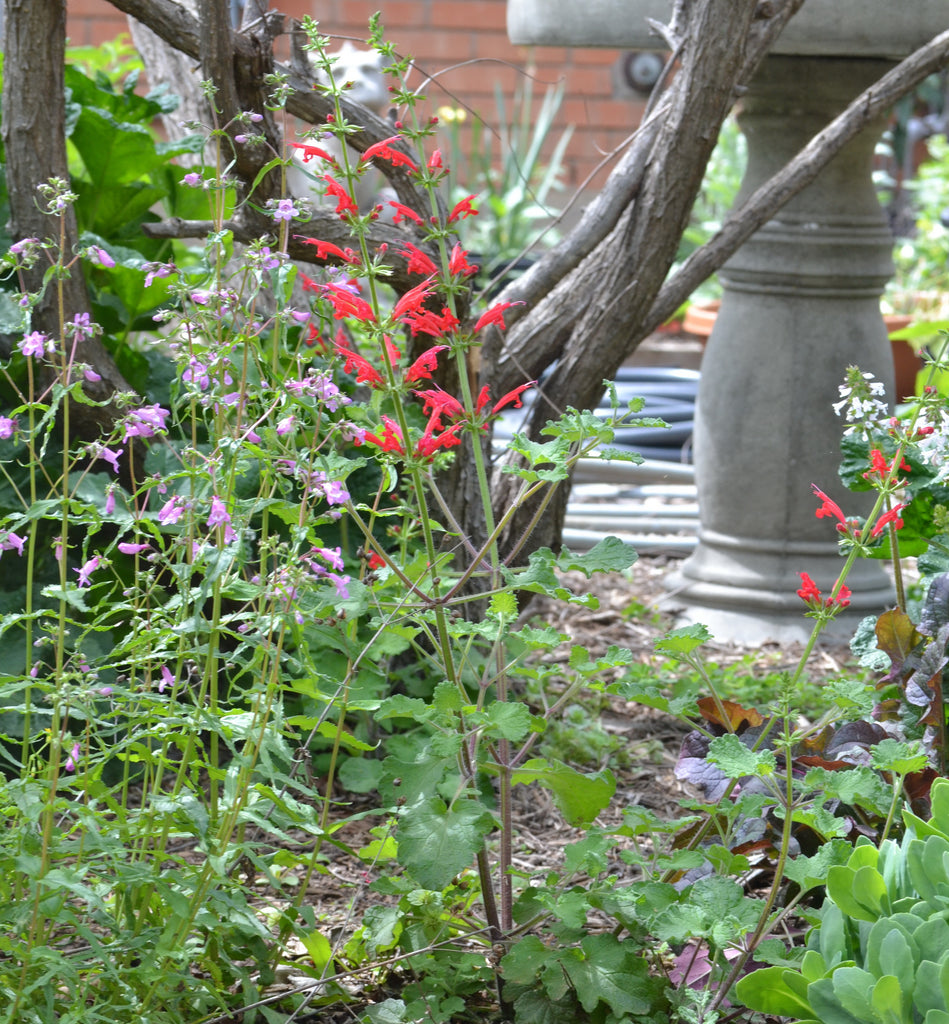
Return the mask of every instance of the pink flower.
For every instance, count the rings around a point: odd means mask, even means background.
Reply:
[[[0,539],[0,552],[7,550],[16,550],[17,554],[22,556],[25,542],[25,538],[21,537],[10,531],[6,531]]]
[[[226,544],[236,539],[236,534],[231,525],[231,518],[229,513],[223,500],[216,496],[212,496],[210,512],[207,519],[207,527],[211,529],[218,526],[224,526],[224,543]]]
[[[36,357],[41,357],[46,354],[47,346],[47,340],[46,335],[38,331],[34,331],[27,335],[19,342],[18,347],[21,353],[27,358]]]
[[[101,562],[101,556],[95,555],[84,563],[81,567],[74,570],[78,573],[78,578],[77,585],[81,588],[90,584],[90,579],[91,575],[99,566]]]
[[[175,684],[175,677],[165,665],[162,665],[160,672],[161,680],[158,684],[158,692],[162,694],[167,687],[173,688]]]
[[[147,543],[141,543],[121,542],[116,546],[120,552],[127,555],[134,555],[150,549],[151,545]]]
[[[132,410],[127,414],[124,421],[125,433],[122,439],[126,441],[132,437],[150,437],[165,431],[165,421],[169,414],[167,410],[157,404]]]
[[[115,262],[108,252],[102,248],[97,246],[92,246],[89,251],[94,262],[97,262],[104,267],[111,268],[115,266]]]
[[[64,764],[65,771],[74,772],[76,769],[81,753],[81,749],[79,744],[75,742]]]
[[[272,212],[273,218],[277,221],[285,221],[289,223],[294,217],[299,215],[299,211],[294,205],[292,199],[284,198],[279,200]]]
[[[0,439],[5,440],[12,438],[15,434],[17,430],[17,424],[16,417],[11,418],[0,415]]]
[[[185,510],[185,504],[182,498],[178,496],[171,496],[165,503],[159,511],[157,515],[158,521],[163,525],[171,525],[175,524],[179,521]]]

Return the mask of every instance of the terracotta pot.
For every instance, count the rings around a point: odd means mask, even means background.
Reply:
[[[893,340],[891,344],[893,356],[896,401],[910,401],[915,396],[916,376],[924,364],[922,358],[909,341]],[[704,340],[709,337],[716,321],[720,305],[720,301],[712,300],[707,302],[692,304],[687,309],[683,324],[683,330]],[[891,333],[909,326],[913,318],[908,315],[889,314],[884,316],[887,332]]]
[[[916,378],[918,373],[924,365],[922,357],[910,341],[893,339],[891,343],[893,357],[895,384],[895,398],[896,402],[911,401],[915,398]],[[909,315],[888,314],[883,317],[888,334],[904,329],[912,323],[913,317]]]
[[[685,332],[695,335],[706,340],[710,335],[716,321],[721,301],[711,300],[704,303],[693,303],[688,306],[682,325]]]

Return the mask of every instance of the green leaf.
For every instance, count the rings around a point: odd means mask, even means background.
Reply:
[[[482,846],[484,836],[494,829],[494,821],[490,813],[479,803],[473,800],[458,800],[450,810],[440,798],[432,797],[403,810],[396,834],[399,861],[424,888],[441,891],[452,881],[453,877],[471,864]]]
[[[654,645],[657,653],[668,656],[676,660],[683,661],[697,648],[713,638],[705,625],[699,623],[695,623],[688,626],[678,628],[670,631],[665,636],[654,641]]]
[[[829,869],[827,879],[828,895],[846,915],[859,920],[873,922],[888,910],[888,899],[885,881],[877,869],[869,865],[864,865],[856,870],[848,866],[834,866]]]
[[[360,757],[350,757],[342,760],[338,772],[338,777],[341,784],[348,791],[358,793],[367,793],[378,789],[383,772],[383,765],[382,761]]]
[[[650,981],[647,962],[641,950],[619,940],[610,933],[585,936],[581,943],[584,956],[580,959],[563,959],[562,967],[576,991],[579,1002],[588,1013],[592,1013],[601,1002],[605,1002],[617,1017],[647,1015],[653,1008],[655,983]]]
[[[519,741],[534,729],[535,721],[528,707],[524,704],[494,702],[486,708],[484,715],[486,723],[486,734],[496,736],[512,741]],[[538,727],[543,728],[543,722],[538,720]]]
[[[608,769],[585,774],[559,761],[538,758],[527,761],[512,774],[512,784],[537,782],[551,790],[555,803],[569,824],[576,827],[588,826],[609,804],[616,789],[616,779]]]
[[[850,843],[842,839],[833,839],[821,845],[813,856],[799,856],[788,859],[785,865],[785,873],[788,878],[797,883],[805,892],[826,883],[827,873],[832,865],[845,865],[852,850]]]
[[[585,553],[577,555],[564,548],[557,562],[557,567],[562,571],[578,570],[584,573],[588,579],[595,572],[620,572],[634,564],[639,556],[633,547],[614,536],[608,536],[600,541],[591,549]]]
[[[928,1014],[933,1011],[946,1012],[949,1007],[949,960],[946,956],[947,947],[939,951],[939,960],[924,959],[917,966],[915,987],[913,991],[913,1002],[918,1011],[929,1019]]]
[[[899,981],[894,975],[885,975],[879,979],[873,989],[871,996],[871,1004],[880,1021],[884,1024],[901,1024],[908,1019],[904,1014],[903,1001],[903,990]]]
[[[321,972],[329,964],[332,957],[332,947],[326,936],[319,931],[299,935],[300,940],[310,957],[315,968]]]
[[[731,732],[714,738],[709,745],[708,760],[719,767],[728,778],[736,779],[748,776],[769,777],[774,774],[776,763],[774,752],[767,749],[754,751],[744,744],[738,736]]]
[[[888,737],[871,747],[871,764],[880,771],[890,771],[900,775],[906,775],[925,769],[928,764],[928,757],[918,742],[902,742]]]
[[[780,967],[769,967],[754,971],[739,980],[736,986],[736,993],[741,1003],[753,1010],[770,1015],[807,1019],[813,1012],[805,995],[800,992],[800,975],[793,971]]]
[[[508,443],[510,450],[522,456],[528,463],[527,468],[517,460],[506,462],[502,467],[502,472],[514,474],[531,483],[540,481],[553,482],[567,479],[569,475],[568,463],[570,454],[570,446],[569,441],[559,438],[552,441],[540,443],[532,441],[524,435],[516,433]]]
[[[840,1006],[846,1011],[864,1022],[872,1020],[871,997],[875,980],[870,973],[858,967],[840,967],[828,980],[832,983],[833,992]],[[814,985],[824,985],[823,980]]]
[[[496,592],[492,597],[489,608],[489,614],[509,620],[517,619],[518,611],[518,607],[516,597],[510,592],[506,590]]]
[[[562,600],[592,608],[598,607],[598,602],[595,596],[591,594],[580,597],[572,593],[557,576],[555,571],[558,566],[558,559],[549,548],[541,548],[530,552],[528,566],[516,569],[504,569],[503,574],[506,585],[512,588],[543,594]]]

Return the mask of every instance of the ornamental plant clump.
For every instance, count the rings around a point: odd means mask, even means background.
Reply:
[[[454,231],[479,212],[470,194],[445,207],[438,193],[448,169],[402,78],[406,69],[372,28],[393,77],[394,133],[362,156],[306,138],[296,145],[349,240],[302,236],[318,262],[304,271],[286,256],[291,235],[302,235],[305,201],[284,196],[269,203],[272,231],[237,254],[224,220],[233,206],[226,125],[209,124],[211,163],[169,173],[174,189],[213,213],[214,228],[200,254],[178,246],[152,260],[105,232],[66,249],[63,213],[83,198],[63,180],[38,184],[50,237],[14,240],[3,260],[16,341],[3,365],[0,423],[0,553],[8,585],[0,600],[0,795],[8,824],[0,839],[0,1019],[11,1024],[314,1020],[329,1004],[347,1003],[353,1018],[373,1024],[447,1020],[708,1022],[723,1018],[752,959],[794,973],[797,953],[776,937],[815,917],[816,895],[852,858],[895,848],[889,833],[923,804],[946,759],[943,670],[949,631],[945,400],[929,391],[905,419],[893,419],[873,378],[850,370],[839,408],[848,421],[843,478],[878,495],[870,516],[855,519],[815,485],[815,512],[841,540],[840,578],[823,594],[801,565],[801,610],[815,621],[811,642],[764,712],[724,699],[702,663],[703,626],[671,631],[655,644],[659,664],[643,665],[624,647],[594,654],[524,614],[519,595],[541,593],[591,607],[564,582],[564,572],[623,571],[637,555],[613,537],[582,554],[501,545],[515,508],[495,512],[491,499],[491,420],[530,399],[536,381],[491,395],[471,372],[486,331],[504,328],[506,303],[467,311],[473,264]],[[556,724],[588,699],[628,701],[671,714],[689,727],[676,772],[696,793],[670,821],[638,805],[619,807],[613,766],[579,764]],[[900,586],[900,607],[860,630],[857,647],[869,671],[884,673],[882,701],[864,677],[833,680],[819,721],[802,720],[795,702],[820,630],[848,606],[847,574],[856,557],[897,557],[906,544],[919,560],[922,590]],[[536,440],[516,434],[508,447],[522,502],[542,503],[581,457],[637,458],[609,447],[615,427],[642,407],[620,408],[613,392],[611,419],[570,408]],[[428,198],[425,210],[387,200],[400,241],[371,248],[366,227],[383,211],[359,212],[354,184],[370,160],[409,176]],[[514,795],[529,785],[544,790],[571,840],[543,866],[520,857]],[[137,386],[98,408],[108,424],[94,437],[75,429],[97,371],[82,360],[86,344],[100,336]],[[439,486],[461,446],[471,446],[486,536],[464,537]],[[135,312],[114,320],[61,308],[55,330],[40,318],[67,274],[86,273],[98,308]],[[348,135],[324,38],[307,25],[336,113],[325,129]],[[341,916],[323,912],[319,888],[350,894]],[[16,287],[35,266],[45,268],[45,295]],[[253,138],[260,111],[241,115],[241,145]],[[409,284],[392,289],[394,259],[406,265]]]
[[[450,1013],[463,992],[497,989],[490,944],[513,931],[511,787],[532,782],[548,786],[570,820],[588,823],[607,804],[615,784],[609,771],[588,774],[538,755],[534,744],[558,706],[537,714],[511,694],[512,669],[532,651],[563,642],[557,633],[518,626],[514,590],[570,593],[554,579],[557,567],[594,571],[628,567],[636,553],[612,540],[581,556],[540,551],[517,569],[518,545],[500,555],[498,540],[510,516],[492,517],[484,439],[494,416],[521,403],[534,381],[497,396],[472,383],[468,358],[489,325],[504,330],[503,302],[465,321],[459,300],[474,269],[452,235],[455,223],[477,213],[468,197],[443,211],[436,190],[445,173],[439,152],[427,145],[435,126],[412,122],[414,95],[397,84],[392,98],[407,111],[392,137],[363,155],[410,172],[431,197],[426,215],[392,203],[411,226],[401,250],[419,283],[392,299],[385,245],[372,252],[352,192],[360,167],[303,142],[305,156],[323,164],[326,196],[352,235],[350,247],[307,237],[327,266],[306,275],[285,254],[300,207],[288,197],[270,205],[274,232],[244,250],[236,264],[224,218],[233,201],[226,175],[204,166],[180,177],[211,208],[217,225],[201,255],[147,262],[104,236],[65,251],[64,214],[79,198],[62,179],[39,184],[36,197],[50,217],[49,237],[17,239],[2,261],[10,286],[29,268],[47,268],[43,292],[17,294],[17,342],[2,368],[5,404],[0,422],[0,550],[9,580],[0,632],[4,831],[0,846],[0,1005],[4,1021],[193,1021],[257,1003],[257,1019],[281,1020],[313,1003],[350,998],[344,981],[384,960],[439,977],[414,999]],[[81,357],[91,338],[124,343],[86,313],[62,312],[62,278],[86,271],[102,294],[137,277],[141,292],[161,289],[159,308],[129,354],[148,387],[112,398],[112,426],[93,438],[76,434],[76,410],[91,402],[83,386],[99,376]],[[541,444],[514,439],[524,457],[522,502],[567,479],[573,462],[610,442],[613,423],[570,409]],[[474,446],[489,537],[467,554],[440,511],[437,472],[463,443]],[[334,941],[309,900],[309,887],[339,856],[349,857],[379,905]],[[367,845],[349,845],[336,795],[344,768],[350,787],[384,794]],[[306,952],[289,994],[273,984],[287,969],[291,942]],[[46,299],[59,299],[60,328],[40,330],[35,321]],[[408,694],[394,685],[400,658],[420,666]],[[457,390],[442,390],[435,377],[447,362],[458,372]],[[488,609],[482,617],[463,615],[474,594]],[[383,739],[395,730],[408,735],[396,749]],[[306,304],[292,302],[293,283],[302,284]],[[241,126],[250,135],[259,115],[249,111]]]

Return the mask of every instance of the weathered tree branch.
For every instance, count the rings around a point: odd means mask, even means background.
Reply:
[[[756,190],[740,207],[730,212],[716,235],[691,255],[677,272],[664,284],[641,328],[647,335],[671,316],[696,288],[722,265],[756,231],[775,215],[785,203],[813,181],[833,157],[855,136],[927,77],[949,63],[949,30],[909,56],[858,97],[837,117],[812,139],[793,161]]]

